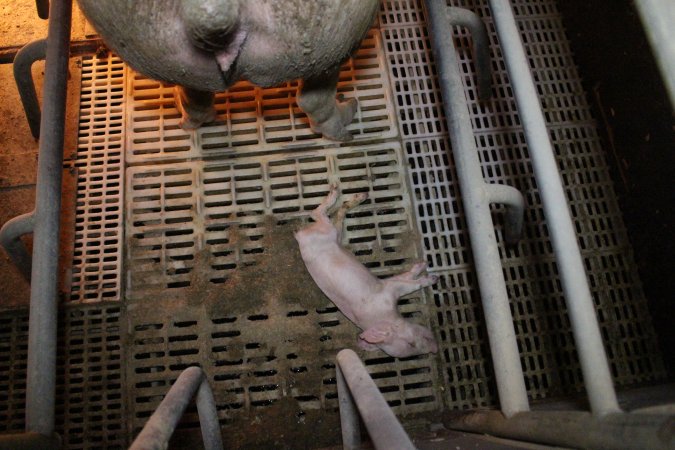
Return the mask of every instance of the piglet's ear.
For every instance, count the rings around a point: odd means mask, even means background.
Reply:
[[[370,328],[361,333],[359,337],[368,343],[375,344],[383,342],[388,339],[392,332],[392,328],[391,324],[381,322]]]

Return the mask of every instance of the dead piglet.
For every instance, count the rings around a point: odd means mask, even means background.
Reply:
[[[359,335],[359,346],[367,350],[380,349],[391,356],[405,357],[437,351],[437,345],[431,330],[404,319],[397,310],[398,298],[433,284],[438,280],[436,276],[422,275],[426,267],[426,263],[417,263],[407,272],[382,280],[372,275],[365,266],[360,263],[353,254],[341,246],[341,236],[344,219],[348,210],[367,199],[367,194],[357,194],[343,204],[336,213],[335,225],[330,221],[327,212],[336,202],[338,195],[336,186],[332,185],[328,196],[310,215],[315,222],[297,232],[295,237],[299,244],[301,255],[310,274],[319,287],[342,312],[350,320],[364,331]]]

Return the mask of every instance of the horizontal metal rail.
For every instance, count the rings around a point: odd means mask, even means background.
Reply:
[[[504,233],[508,244],[517,243],[522,230],[525,201],[520,192],[509,186],[488,184],[484,181],[473,132],[450,24],[457,18],[461,19],[456,24],[467,23],[470,12],[447,7],[445,0],[426,0],[427,15],[434,56],[439,73],[444,108],[465,212],[469,229],[471,246],[479,285],[501,408],[507,416],[529,409],[528,401],[514,328],[489,203],[505,203],[507,208]],[[474,25],[469,29],[481,36],[474,39],[474,45],[487,45],[488,41],[484,25],[480,27],[475,25],[477,17],[470,20]],[[486,58],[490,54],[487,50],[473,51],[477,58]],[[490,67],[489,61],[476,64],[480,67]],[[483,80],[491,78],[483,75]]]
[[[567,200],[529,65],[509,0],[490,0],[489,4],[517,104],[533,166],[534,174],[542,203],[570,316],[573,333],[581,364],[584,380],[592,411],[599,416],[620,411],[616,397],[592,297]]]
[[[47,436],[37,433],[22,433],[18,434],[0,434],[0,450],[55,450],[60,449],[62,444],[61,439],[56,433]]]
[[[169,440],[185,410],[195,395],[204,446],[205,450],[221,450],[223,446],[216,406],[211,388],[201,368],[197,367],[189,367],[182,372],[156,410],[152,415],[132,444],[129,450],[163,450],[167,448]]]
[[[563,447],[591,449],[624,449],[629,448],[658,450],[675,448],[675,432],[673,427],[675,416],[669,415],[630,413],[615,413],[600,417],[594,416],[587,412],[571,411],[541,411],[521,413],[507,419],[499,411],[475,411],[470,413],[447,413],[443,421],[450,429],[491,435],[528,442],[534,442]]]
[[[340,415],[344,449],[349,450],[359,449],[361,445],[359,430],[359,417],[357,410],[364,422],[376,450],[411,450],[415,448],[410,439],[358,357],[354,351],[346,349],[338,352],[336,366]]]
[[[70,46],[70,53],[71,57],[79,56],[98,53],[102,49],[107,51],[107,48],[102,39],[96,38],[91,39],[77,40],[71,41]],[[11,47],[0,48],[0,64],[8,64],[13,62],[22,47],[20,46],[11,46]]]

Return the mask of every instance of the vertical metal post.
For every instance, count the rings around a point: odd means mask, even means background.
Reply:
[[[490,7],[518,107],[533,165],[534,173],[541,197],[571,320],[573,332],[581,363],[583,375],[592,411],[598,415],[620,411],[610,373],[591,294],[585,272],[575,231],[558,169],[531,73],[509,0],[489,0]]]
[[[53,0],[51,4],[44,83],[44,95],[37,177],[33,259],[29,322],[26,401],[26,430],[50,436],[54,428],[57,321],[57,286],[59,246],[59,230],[65,111],[72,4],[72,0]]]
[[[457,58],[445,0],[425,0],[434,57],[438,68],[445,112],[468,226],[470,230],[470,239],[488,333],[491,352],[501,408],[506,416],[529,410],[529,406],[515,333],[489,205],[492,202],[505,201],[517,211],[510,213],[507,224],[522,226],[524,200],[518,191],[507,186],[488,185],[484,182],[479,161]],[[510,237],[517,232],[506,230]],[[518,214],[522,217],[519,221],[513,218]]]

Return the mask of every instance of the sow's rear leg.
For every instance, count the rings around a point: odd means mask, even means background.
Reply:
[[[180,123],[181,128],[188,130],[193,130],[199,128],[202,124],[210,122],[214,120],[216,116],[216,111],[214,106],[215,94],[212,92],[202,91],[181,86],[175,86],[174,90],[174,94],[176,105],[182,116]]]
[[[298,105],[309,116],[311,129],[329,139],[340,141],[349,141],[353,138],[346,126],[351,123],[357,108],[357,102],[354,98],[344,101],[336,101],[337,84],[339,73],[339,68],[336,72],[326,77],[305,80],[298,97]]]

